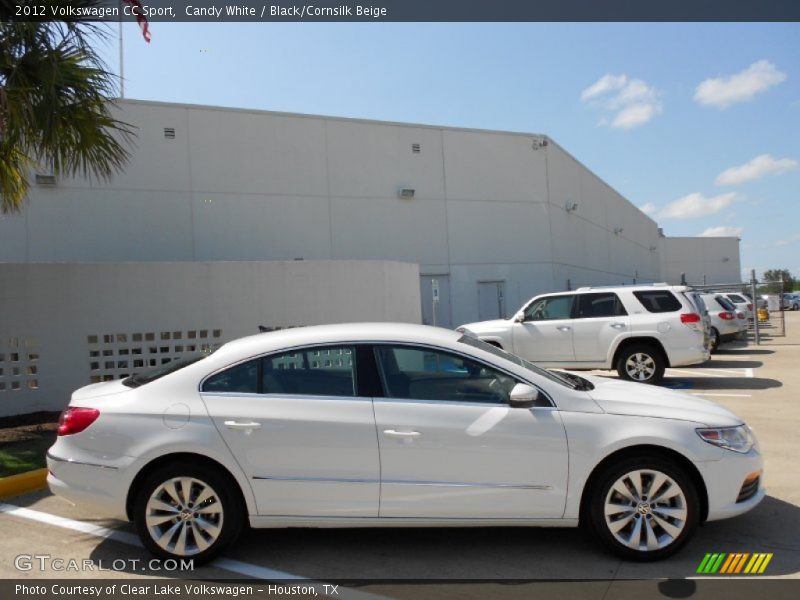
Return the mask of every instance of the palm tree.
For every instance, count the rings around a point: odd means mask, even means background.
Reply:
[[[134,137],[131,126],[114,118],[111,113],[111,99],[115,94],[117,80],[89,43],[103,38],[108,34],[103,25],[74,21],[25,22],[15,15],[17,2],[0,0],[0,196],[3,212],[17,212],[21,209],[29,187],[28,177],[33,168],[44,166],[56,175],[81,176],[106,180],[123,167],[130,155],[126,147]],[[59,0],[58,5],[99,6],[103,0]],[[49,10],[54,0],[33,3]]]

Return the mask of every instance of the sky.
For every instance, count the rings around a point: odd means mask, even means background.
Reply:
[[[279,23],[151,23],[152,43],[146,44],[134,22],[123,25],[125,96],[131,98],[547,134],[662,226],[666,235],[739,235],[743,271],[785,268],[800,275],[800,24],[613,24],[521,23],[507,24]],[[112,71],[119,71],[117,24],[102,51]]]

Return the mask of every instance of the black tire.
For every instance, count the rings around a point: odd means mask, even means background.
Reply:
[[[710,352],[714,353],[718,350],[720,343],[720,335],[718,331],[714,326],[710,330]]]
[[[164,466],[156,470],[147,477],[137,492],[134,507],[133,521],[139,536],[146,549],[157,557],[164,559],[193,559],[195,565],[207,563],[237,539],[243,528],[247,512],[235,483],[229,475],[214,467],[201,464],[177,463]],[[213,495],[202,503],[203,510],[213,505],[219,513],[204,515],[194,512],[195,518],[205,519],[201,522],[212,526],[206,531],[220,531],[211,543],[204,535],[201,541],[196,540],[194,525],[188,527],[185,539],[195,547],[188,553],[175,552],[176,541],[172,549],[163,547],[157,543],[153,536],[157,526],[165,533],[173,524],[177,527],[180,517],[156,526],[151,530],[147,524],[148,502],[160,487],[174,478],[190,478],[198,482],[190,485],[189,502],[194,494],[199,499],[200,484],[205,484],[213,491]],[[163,510],[156,519],[165,518],[169,513]],[[177,529],[171,539],[176,540],[180,536]],[[169,502],[177,508],[179,503]],[[178,495],[184,494],[181,487]],[[203,549],[202,544],[210,544]],[[216,527],[220,522],[222,527]]]
[[[660,348],[655,347],[651,344],[642,343],[640,344],[632,344],[624,348],[619,354],[617,358],[616,367],[617,372],[622,379],[635,382],[652,384],[660,382],[663,378],[666,366],[666,361]],[[647,370],[642,370],[640,376],[629,372],[628,362],[631,359],[638,363],[643,363],[647,366]],[[644,358],[642,360],[638,360],[637,355]],[[649,365],[653,364],[651,374]]]
[[[691,478],[685,469],[670,459],[655,455],[648,455],[621,460],[606,467],[593,479],[595,483],[587,495],[588,504],[584,513],[588,518],[589,529],[606,548],[626,560],[639,561],[652,561],[664,559],[678,552],[693,535],[699,523],[700,505],[698,493]],[[640,513],[639,508],[630,510],[634,515],[631,524],[620,530],[620,536],[625,537],[630,533],[632,540],[636,534],[633,528],[639,520],[640,537],[635,541],[641,545],[637,550],[621,542],[611,530],[605,515],[606,501],[614,484],[625,475],[640,470],[657,471],[670,478],[680,489],[683,494],[683,499],[672,498],[665,502],[656,502],[655,507],[672,502],[685,509],[685,519],[663,519],[664,513]],[[657,540],[663,540],[664,546],[649,551],[646,547],[648,526]],[[673,537],[658,523],[666,520],[667,526],[678,528],[678,523],[682,528],[679,535]],[[611,517],[621,522],[627,518],[621,513]],[[613,492],[611,498],[622,498]],[[647,510],[659,511],[648,506]],[[662,510],[671,508],[663,505]],[[655,480],[650,478],[651,485]],[[666,489],[661,485],[660,490]],[[643,493],[642,498],[648,497]]]

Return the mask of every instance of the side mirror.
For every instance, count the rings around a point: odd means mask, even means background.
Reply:
[[[535,405],[540,397],[540,393],[538,389],[528,384],[518,383],[512,389],[509,396],[509,403],[512,408],[529,408]]]
[[[513,319],[515,323],[520,323],[524,322],[525,314],[524,316],[524,311],[520,311],[519,313],[515,314]]]

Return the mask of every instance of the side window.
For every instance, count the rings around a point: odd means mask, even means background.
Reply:
[[[732,302],[737,303],[746,303],[749,301],[747,301],[742,297],[738,295],[734,294],[729,294],[728,297]]]
[[[640,302],[648,312],[657,313],[674,312],[680,310],[682,306],[679,300],[668,290],[654,290],[652,291],[634,291],[633,294]]]
[[[355,376],[356,362],[354,348],[349,346],[336,347],[318,347],[300,350],[263,358],[262,370],[262,393],[322,396],[356,396]]]
[[[613,317],[620,316],[625,316],[627,313],[618,296],[614,293],[590,293],[577,295],[577,318]]]
[[[405,346],[377,346],[374,350],[387,397],[424,400],[456,401],[482,403],[508,403],[511,390],[517,382],[514,378],[464,357],[446,352]]]
[[[570,319],[572,310],[573,295],[566,295],[562,296],[555,296],[543,298],[530,304],[525,310],[524,317],[524,321],[542,321],[549,320]]]
[[[204,382],[202,392],[258,393],[258,360],[252,360],[247,362],[231,367],[210,377]]]

